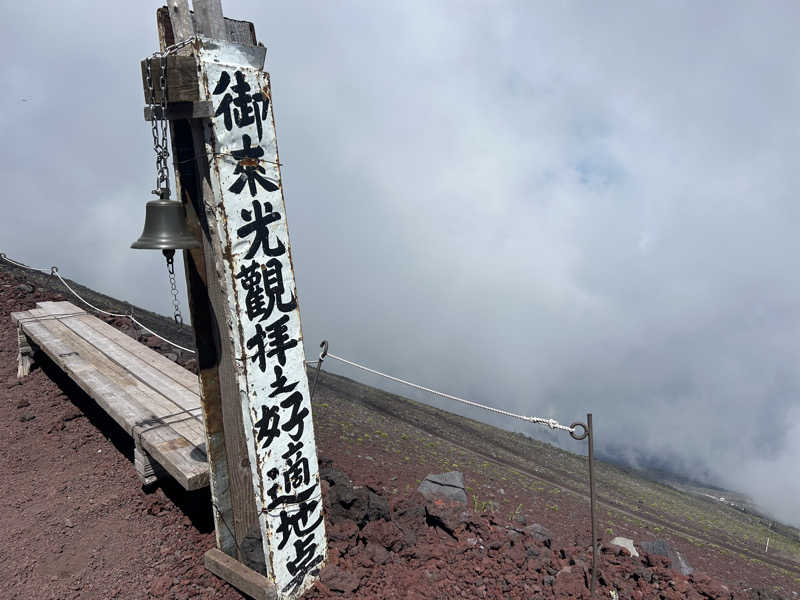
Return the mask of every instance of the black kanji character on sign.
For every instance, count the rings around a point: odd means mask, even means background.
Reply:
[[[322,521],[323,517],[320,510],[319,516],[311,525],[307,525],[314,512],[318,505],[318,500],[311,500],[313,501],[301,503],[291,515],[285,510],[281,510],[279,514],[280,524],[275,531],[281,536],[277,549],[280,550],[285,546],[292,533],[297,537],[302,537],[311,533],[319,526]]]
[[[314,568],[323,561],[324,557],[321,555],[315,555],[317,549],[317,545],[314,541],[313,533],[306,538],[294,541],[295,558],[289,561],[285,567],[294,578],[282,590],[284,593],[290,590],[294,591],[300,586],[308,574],[316,575],[319,570]]]
[[[290,338],[286,324],[289,319],[288,315],[284,315],[263,329],[260,323],[256,323],[256,332],[247,342],[247,349],[257,348],[255,354],[250,356],[253,362],[257,361],[261,371],[266,372],[266,358],[277,356],[280,365],[284,367],[286,360],[286,351],[298,345],[297,340]]]
[[[259,164],[259,160],[264,154],[264,149],[259,145],[251,147],[251,137],[245,133],[242,137],[243,148],[239,150],[234,150],[230,153],[238,162],[233,174],[240,177],[227,189],[238,195],[244,188],[246,183],[249,187],[250,194],[254,197],[257,191],[256,183],[260,184],[265,190],[270,192],[278,190],[278,186],[272,181],[264,176],[266,172],[265,168]]]
[[[214,116],[223,115],[226,130],[231,131],[234,120],[238,128],[256,123],[259,141],[262,139],[262,121],[268,117],[269,98],[260,92],[249,94],[251,87],[245,80],[244,75],[239,71],[235,71],[236,84],[230,88],[236,95],[235,99],[229,92],[224,95]],[[219,95],[226,91],[231,80],[228,71],[223,71],[212,95]],[[231,112],[231,105],[235,107]]]
[[[277,258],[273,258],[266,262],[264,270],[264,282],[265,292],[268,298],[267,315],[270,315],[276,303],[279,310],[285,313],[296,309],[296,300],[294,295],[286,302],[282,300],[285,290],[282,273],[282,264]]]
[[[256,325],[256,332],[247,342],[247,348],[251,349],[256,346],[256,352],[250,357],[253,362],[258,362],[259,369],[264,373],[266,369],[266,348],[265,341],[266,333],[261,326],[259,322]]]
[[[237,230],[237,238],[245,238],[255,234],[253,241],[244,259],[252,259],[260,248],[265,255],[275,257],[285,253],[285,247],[282,241],[278,240],[275,246],[271,247],[269,243],[269,225],[281,219],[281,215],[273,210],[272,205],[268,202],[264,202],[262,212],[262,204],[257,201],[252,201],[252,211],[242,208],[241,213],[242,220],[248,222]]]
[[[310,413],[306,407],[300,409],[303,398],[300,392],[295,391],[280,403],[281,408],[291,408],[291,413],[289,418],[281,427],[283,431],[288,432],[294,430],[294,433],[289,434],[292,440],[297,441],[301,438],[304,430],[304,419]]]
[[[289,320],[289,315],[284,315],[269,325],[266,330],[269,341],[269,350],[267,357],[277,356],[279,362],[281,366],[285,366],[286,356],[286,351],[298,345],[297,340],[290,338],[286,324]]]
[[[271,310],[267,310],[266,300],[263,288],[261,284],[262,278],[260,267],[255,261],[247,265],[242,265],[239,272],[235,277],[241,281],[242,288],[246,290],[245,305],[247,316],[251,321],[258,317],[262,320],[268,317]]]
[[[283,369],[277,365],[274,367],[275,379],[270,385],[275,390],[270,393],[269,397],[273,398],[279,394],[287,393],[293,391],[299,382],[295,382],[287,386],[287,377],[283,373]]]
[[[308,485],[310,476],[308,459],[299,452],[297,452],[293,459],[291,458],[287,460],[287,468],[284,472],[284,490],[288,492],[303,486]]]
[[[256,429],[256,439],[261,445],[263,449],[268,448],[274,439],[280,435],[279,422],[279,411],[278,406],[273,406],[269,408],[262,406],[262,417],[253,425]]]
[[[289,441],[286,452],[280,457],[285,460],[286,460],[294,454],[300,451],[304,447],[304,443],[302,442]]]
[[[308,501],[313,494],[317,487],[317,483],[303,491],[296,494],[286,494],[280,495],[279,485],[275,483],[268,489],[267,494],[270,499],[267,510],[272,510],[282,504],[297,504]],[[268,472],[268,476],[273,480],[277,478],[279,474],[277,469],[272,469]]]

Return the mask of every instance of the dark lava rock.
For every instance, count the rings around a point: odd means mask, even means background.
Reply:
[[[538,523],[534,523],[524,528],[524,531],[537,542],[542,544],[549,548],[551,547],[552,541],[552,535],[548,529]]]
[[[327,565],[322,570],[320,576],[320,581],[331,590],[337,592],[347,594],[351,594],[359,587],[360,583],[359,577],[334,565]]]
[[[328,498],[330,504],[329,517],[333,523],[342,518],[355,522],[361,529],[367,522],[390,519],[390,515],[388,503],[386,499],[367,488],[353,486],[352,482],[347,475],[329,466],[325,466],[320,469],[320,477],[329,483],[330,487]]]

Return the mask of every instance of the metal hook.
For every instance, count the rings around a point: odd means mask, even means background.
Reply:
[[[569,432],[572,438],[579,441],[585,439],[588,434],[588,430],[587,426],[583,423],[575,422],[570,425],[571,430],[577,427],[581,427],[583,430],[583,434],[579,436],[573,431]]]
[[[322,348],[322,351],[319,356],[316,367],[316,372],[313,387],[311,391],[311,400],[313,400],[315,393],[319,377],[322,364],[324,360],[328,353],[328,345],[329,345],[327,340],[323,340],[320,344],[320,348]]]

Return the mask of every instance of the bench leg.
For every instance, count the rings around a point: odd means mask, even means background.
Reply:
[[[166,475],[166,471],[143,449],[142,449],[137,441],[134,451],[134,460],[136,469],[143,486],[150,485],[161,479]]]
[[[17,378],[21,378],[29,375],[33,362],[33,348],[30,341],[19,326],[17,330],[18,344],[18,365]]]

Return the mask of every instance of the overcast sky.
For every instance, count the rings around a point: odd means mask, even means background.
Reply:
[[[800,167],[798,4],[789,2],[510,3],[492,2],[224,2],[226,16],[251,20],[268,52],[286,203],[307,353],[316,353],[319,340],[328,338],[331,351],[395,375],[505,409],[572,422],[594,413],[599,450],[642,463],[657,458],[685,471],[743,491],[785,520],[800,525],[800,235]],[[139,61],[157,49],[154,2],[6,2],[2,36],[3,214],[0,224],[0,251],[32,265],[58,265],[63,274],[100,291],[170,315],[167,277],[160,252],[128,249],[140,231],[155,176],[151,134],[144,120]],[[539,428],[470,410],[464,414],[581,450],[583,445]],[[379,381],[329,362],[329,368],[373,384]],[[461,413],[459,406],[425,400]]]

